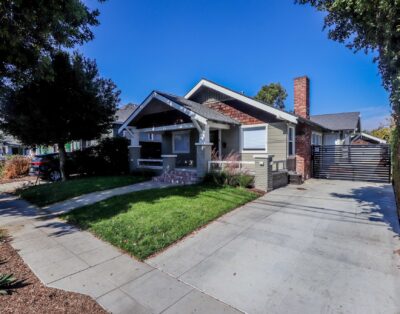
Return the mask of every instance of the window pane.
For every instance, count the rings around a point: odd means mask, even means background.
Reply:
[[[243,134],[243,149],[248,150],[252,149],[257,150],[265,150],[266,142],[266,136],[265,127],[257,127],[253,128],[245,128],[242,130]]]
[[[188,153],[190,148],[190,138],[189,133],[181,133],[179,134],[174,134],[174,151],[177,152],[184,152]]]
[[[293,149],[293,145],[294,147],[293,142],[294,141],[290,141],[289,144],[289,150],[288,148],[289,152],[288,151],[289,155],[293,155],[294,154]]]
[[[294,129],[291,127],[289,127],[289,141],[292,141],[293,139],[293,133]]]

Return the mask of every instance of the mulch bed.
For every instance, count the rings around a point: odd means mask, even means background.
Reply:
[[[10,295],[0,295],[0,313],[53,313],[108,313],[90,297],[85,295],[80,294],[47,287],[40,282],[40,281],[23,261],[16,251],[12,247],[7,239],[0,242],[0,273],[5,274],[13,273],[18,280],[25,280],[21,287],[14,289]]]

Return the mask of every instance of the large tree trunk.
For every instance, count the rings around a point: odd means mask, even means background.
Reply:
[[[60,166],[60,172],[62,181],[66,181],[68,177],[65,171],[66,158],[65,143],[58,143],[59,154]]]

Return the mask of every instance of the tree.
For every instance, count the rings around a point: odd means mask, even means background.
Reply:
[[[41,0],[29,1],[1,0],[0,5],[0,86],[21,81],[25,82],[33,76],[41,72],[35,71],[41,62],[46,62],[53,51],[65,48],[71,48],[77,44],[81,44],[94,38],[90,26],[98,25],[98,10],[91,10],[80,0]]]
[[[324,28],[328,29],[328,37],[339,42],[344,43],[351,49],[356,52],[362,50],[367,53],[371,52],[375,53],[374,61],[378,63],[379,70],[381,74],[384,87],[390,92],[390,99],[397,123],[399,122],[400,102],[400,10],[400,0],[377,0],[371,1],[349,0],[294,0],[298,3],[303,4],[310,4],[320,11],[326,12],[324,23]]]
[[[382,127],[384,126],[380,127],[371,131],[371,135],[382,139],[388,142],[388,144],[391,140],[391,138],[392,128],[388,127]]]
[[[286,100],[287,96],[287,94],[285,88],[279,83],[270,83],[272,84],[262,86],[262,87],[255,97],[255,99],[259,100],[267,104],[276,108],[284,110],[285,106],[284,101]]]
[[[38,78],[13,91],[9,91],[1,100],[0,115],[0,127],[10,134],[16,137],[27,145],[58,145],[60,160],[60,170],[63,180],[67,180],[64,169],[66,157],[65,148],[65,143],[76,140],[91,140],[99,137],[110,129],[116,110],[116,106],[119,100],[119,92],[113,82],[99,77],[98,70],[95,62],[84,58],[76,53],[71,57],[67,53],[59,52],[53,58],[48,70],[50,78]]]

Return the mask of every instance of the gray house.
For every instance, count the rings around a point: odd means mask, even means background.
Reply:
[[[117,131],[131,140],[130,148],[130,162],[132,170],[151,169],[167,172],[175,171],[190,173],[189,180],[194,176],[203,177],[213,164],[223,164],[225,156],[232,153],[238,155],[240,167],[255,169],[255,159],[262,158],[270,161],[274,171],[288,171],[297,172],[304,179],[310,178],[311,145],[320,145],[333,142],[330,138],[333,133],[341,142],[334,140],[335,144],[343,144],[348,131],[353,134],[359,129],[359,114],[357,125],[354,129],[338,129],[329,124],[329,117],[324,119],[319,116],[309,117],[309,79],[305,77],[295,78],[295,114],[274,108],[252,98],[205,79],[200,80],[184,97],[154,90],[143,102],[124,122]]]
[[[310,120],[321,125],[325,127],[328,131],[323,134],[323,145],[350,145],[353,137],[361,132],[361,125],[360,112],[346,112],[340,113],[318,115],[314,115],[310,116]]]

